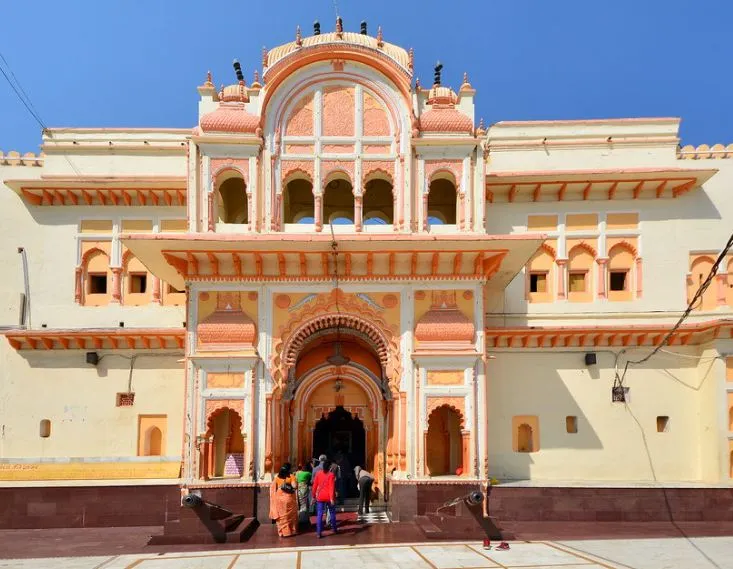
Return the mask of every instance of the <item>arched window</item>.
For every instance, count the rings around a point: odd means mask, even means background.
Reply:
[[[428,225],[443,224],[456,224],[457,216],[457,192],[456,185],[453,179],[439,177],[441,178],[434,178],[430,183],[427,204],[427,219]]]
[[[457,411],[446,405],[442,405],[431,412],[428,421],[428,430],[426,436],[425,458],[427,470],[430,476],[449,475],[455,474],[457,470],[463,466],[463,449],[461,433],[461,416]]]
[[[695,258],[691,264],[690,273],[688,280],[688,303],[690,302],[702,284],[707,278],[712,268],[714,261],[712,257],[704,255]],[[717,304],[717,293],[714,281],[707,289],[700,300],[698,300],[694,308],[696,310],[712,310],[716,308]]]
[[[525,423],[524,423],[519,426],[518,431],[518,452],[525,452],[529,453],[534,452],[533,443],[533,431],[531,426]]]
[[[214,412],[209,418],[207,436],[213,437],[209,451],[213,453],[213,472],[207,472],[204,477],[242,477],[244,442],[242,431],[242,418],[237,412],[227,407],[224,407]]]
[[[354,223],[354,202],[353,187],[350,181],[339,174],[326,181],[323,199],[323,217],[324,223],[332,223],[335,225],[345,225]]]
[[[123,256],[123,304],[130,305],[140,305],[150,303],[152,294],[152,275],[149,274],[146,267],[128,250]]]
[[[555,251],[548,245],[543,245],[534,255],[527,266],[526,275],[527,283],[526,281],[527,299],[532,303],[549,302],[553,302],[553,270],[555,263]]]
[[[283,223],[288,224],[300,223],[303,224],[313,224],[315,221],[315,213],[313,187],[309,180],[302,178],[297,178],[289,181],[285,186],[283,198]]]
[[[635,259],[635,254],[629,246],[620,243],[615,245],[610,249],[608,257],[608,299],[612,301],[625,301],[632,300],[633,296],[632,290],[634,273]]]
[[[393,188],[391,183],[383,179],[376,179],[367,181],[363,197],[364,225],[371,225],[393,224],[394,216],[394,207]]]
[[[229,224],[245,224],[249,223],[249,217],[248,198],[246,190],[246,185],[243,178],[238,175],[233,175],[223,180],[219,185],[218,190],[218,206],[219,222]]]
[[[154,426],[147,431],[146,435],[145,456],[162,456],[162,433],[160,429]]]
[[[568,299],[572,302],[592,302],[593,298],[593,265],[595,257],[595,253],[590,246],[580,244],[573,247],[568,254]]]
[[[82,261],[84,276],[84,299],[83,304],[95,306],[107,304],[110,300],[112,291],[112,275],[109,266],[109,259],[108,254],[100,249],[92,249],[86,252]]]

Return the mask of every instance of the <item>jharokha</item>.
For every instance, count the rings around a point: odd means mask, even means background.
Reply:
[[[199,122],[191,128],[51,128],[43,133],[41,154],[0,153],[0,301],[4,339],[0,343],[0,482],[12,491],[16,514],[0,519],[0,527],[33,527],[69,518],[61,494],[73,496],[68,508],[128,493],[136,508],[95,518],[97,524],[164,523],[180,509],[180,493],[198,492],[215,502],[231,495],[262,510],[268,482],[283,462],[300,463],[320,454],[339,455],[375,474],[375,490],[397,520],[426,511],[439,495],[499,480],[498,492],[546,485],[567,490],[591,486],[730,486],[733,466],[733,254],[730,250],[690,315],[677,329],[675,324],[723,251],[733,220],[733,146],[679,147],[679,118],[501,122],[486,126],[474,116],[476,92],[466,74],[457,89],[444,84],[438,64],[432,85],[421,86],[413,72],[413,52],[386,41],[388,34],[346,31],[340,21],[335,31],[301,35],[261,54],[261,68],[249,83],[235,60],[232,84],[217,87],[210,73],[199,87]],[[636,365],[671,332],[665,348]]]

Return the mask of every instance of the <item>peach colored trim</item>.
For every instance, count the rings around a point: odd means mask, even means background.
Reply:
[[[642,270],[643,265],[641,257],[636,257],[636,288],[637,286],[636,295],[637,299],[642,298],[643,288],[643,268]]]
[[[112,294],[111,303],[121,303],[121,280],[122,268],[118,267],[113,267],[109,269],[112,273]]]
[[[706,144],[703,144],[696,147],[692,145],[686,145],[679,150],[677,155],[679,159],[690,159],[694,160],[703,159],[718,159],[733,158],[733,144],[728,144],[727,147],[722,144],[714,144],[712,147]]]
[[[159,277],[152,275],[152,302],[157,304],[161,304],[161,290],[160,281]]]
[[[574,327],[539,327],[513,328],[486,328],[487,346],[496,348],[501,347],[536,347],[540,348],[573,347],[653,346],[658,344],[673,326],[669,325],[633,325]],[[716,339],[733,338],[733,319],[720,319],[701,323],[681,326],[671,338],[669,345],[698,345]]]
[[[589,244],[585,242],[580,242],[573,246],[568,253],[568,257],[572,256],[573,251],[579,248],[580,249],[584,250],[588,253],[595,259],[597,256],[597,251]]]
[[[598,299],[604,299],[607,297],[606,288],[606,275],[607,263],[608,259],[604,258],[597,258],[596,261],[598,265]]]
[[[83,277],[83,268],[84,267],[80,266],[75,268],[75,285],[74,300],[76,304],[81,304],[83,283],[82,281]]]
[[[720,307],[726,305],[727,301],[727,293],[726,289],[728,277],[729,276],[725,273],[721,274],[717,274],[715,278],[716,279],[717,297],[717,303]]]
[[[159,328],[121,329],[112,328],[110,329],[58,329],[11,331],[4,334],[13,348],[17,350],[38,349],[52,350],[81,349],[183,349],[186,331],[178,328]]]
[[[556,264],[558,265],[557,276],[557,295],[558,299],[563,300],[566,298],[565,285],[567,259],[556,259]]]

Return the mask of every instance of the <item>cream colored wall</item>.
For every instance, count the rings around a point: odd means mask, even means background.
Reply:
[[[105,457],[133,457],[137,455],[138,435],[138,415],[167,415],[167,438],[165,448],[168,456],[177,457],[181,455],[185,381],[183,365],[177,362],[181,355],[147,357],[142,354],[136,361],[131,384],[136,398],[132,407],[116,407],[116,393],[127,392],[129,361],[116,356],[105,356],[96,368],[86,363],[84,350],[15,352],[3,338],[0,342],[0,360],[2,371],[0,386],[0,458]],[[42,419],[51,420],[51,435],[47,438],[39,437],[39,424]]]
[[[684,359],[662,354],[641,368],[631,368],[624,383],[630,388],[628,405],[611,402],[614,357],[611,353],[597,352],[598,366],[585,367],[583,359],[585,351],[551,352],[492,350],[497,359],[489,361],[488,425],[489,441],[489,467],[491,475],[501,479],[522,479],[568,481],[719,481],[719,443],[718,414],[712,412],[720,398],[719,385],[724,379],[724,368],[715,367],[714,377],[708,377],[696,359]],[[532,453],[512,452],[512,417],[518,415],[535,415],[539,417],[540,451]],[[566,416],[578,416],[578,434],[566,434]],[[657,433],[656,416],[670,416],[668,432]],[[685,349],[687,355],[702,355],[694,349]],[[634,350],[632,356],[643,355],[646,350]]]

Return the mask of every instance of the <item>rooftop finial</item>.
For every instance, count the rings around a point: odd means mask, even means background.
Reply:
[[[436,65],[434,68],[434,85],[438,86],[441,85],[441,74],[443,67],[439,60],[437,63],[436,61]]]
[[[378,28],[377,35],[376,40],[377,38],[377,43],[378,47],[382,47],[384,42],[383,41],[383,35],[382,28],[380,25]]]
[[[233,62],[233,68],[234,68],[237,79],[240,83],[244,81],[243,73],[242,72],[240,63],[238,59],[234,59]]]
[[[469,84],[468,72],[464,72],[463,77],[463,83],[465,84]]]
[[[363,35],[368,35],[367,28],[367,21],[363,20],[360,24],[360,33]]]
[[[413,70],[414,66],[414,49],[411,47],[409,50],[409,61],[408,66],[410,70]]]
[[[260,86],[260,76],[258,70],[254,70],[253,85],[252,83],[253,88],[255,86]]]
[[[415,83],[415,88],[416,92],[420,92],[421,90],[421,83],[419,78],[416,78]]]
[[[262,65],[265,69],[268,65],[268,52],[265,46],[263,46],[262,49]]]
[[[213,86],[212,74],[211,70],[207,71],[207,76],[206,85],[209,86]]]
[[[299,25],[296,28],[296,38],[295,42],[297,46],[301,46],[302,44],[302,40],[301,29]]]
[[[314,35],[319,35],[321,34],[321,30],[319,21],[317,20],[315,20],[313,24]]]
[[[343,21],[342,19],[339,15],[336,19],[336,32],[338,37],[341,37],[343,33]]]
[[[222,98],[223,100],[224,90],[224,84],[222,83],[220,87],[219,96],[220,101]]]

